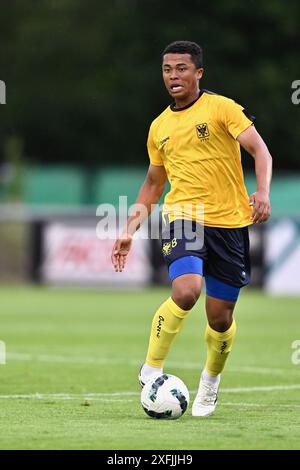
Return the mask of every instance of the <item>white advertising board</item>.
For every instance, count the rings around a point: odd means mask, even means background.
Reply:
[[[62,283],[77,284],[133,284],[139,286],[150,282],[152,273],[151,264],[149,260],[149,241],[138,237],[134,240],[125,269],[122,273],[115,273],[110,257],[114,241],[112,234],[103,240],[98,239],[96,235],[96,227],[82,224],[75,225],[65,222],[48,223],[44,228],[43,249],[42,278],[44,282],[57,284]]]
[[[266,267],[265,290],[273,295],[300,295],[300,224],[294,220],[288,219],[282,219],[269,226],[266,235],[265,245],[266,263]]]

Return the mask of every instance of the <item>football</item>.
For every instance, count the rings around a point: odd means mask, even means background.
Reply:
[[[189,403],[189,393],[187,388],[183,381],[176,376],[169,374],[164,374],[146,383],[141,392],[141,403],[146,414],[152,418],[159,419],[177,419],[185,413]]]

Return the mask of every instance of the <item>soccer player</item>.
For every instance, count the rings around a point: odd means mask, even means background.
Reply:
[[[147,175],[138,195],[136,202],[145,206],[148,215],[161,196],[168,178],[171,189],[165,198],[163,213],[165,224],[162,235],[162,252],[168,266],[170,279],[172,283],[172,294],[158,309],[154,316],[147,355],[139,376],[141,384],[163,373],[163,365],[173,340],[181,329],[188,314],[199,298],[204,276],[206,288],[206,306],[207,324],[205,334],[207,349],[206,363],[201,375],[198,392],[192,407],[192,416],[210,416],[215,410],[221,373],[231,350],[236,332],[236,324],[233,313],[241,288],[249,283],[250,270],[248,226],[253,223],[259,224],[264,222],[270,217],[270,203],[269,196],[272,168],[272,158],[263,140],[253,125],[254,118],[240,105],[231,99],[199,88],[199,81],[203,75],[202,48],[195,43],[187,41],[176,41],[167,46],[162,55],[162,71],[164,83],[174,102],[153,121],[149,130],[148,147],[150,163]],[[122,272],[132,244],[132,236],[143,221],[137,213],[129,217],[121,237],[115,242],[112,253],[112,262],[116,272]],[[241,162],[240,145],[254,158],[257,187],[256,192],[249,197],[245,187]],[[203,207],[203,215],[198,219],[199,208]],[[193,232],[195,245],[189,243]],[[182,227],[189,221],[188,230]]]

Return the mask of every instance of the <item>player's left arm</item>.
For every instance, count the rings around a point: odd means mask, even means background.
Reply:
[[[257,188],[256,192],[251,195],[249,203],[253,208],[251,216],[253,223],[261,223],[266,221],[270,216],[270,187],[272,176],[272,158],[266,145],[262,138],[253,125],[250,126],[236,137],[241,146],[255,159],[255,167]]]

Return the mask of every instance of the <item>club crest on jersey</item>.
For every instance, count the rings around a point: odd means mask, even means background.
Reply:
[[[198,138],[203,141],[206,140],[208,140],[209,135],[210,135],[207,123],[203,123],[196,125],[196,130]]]

